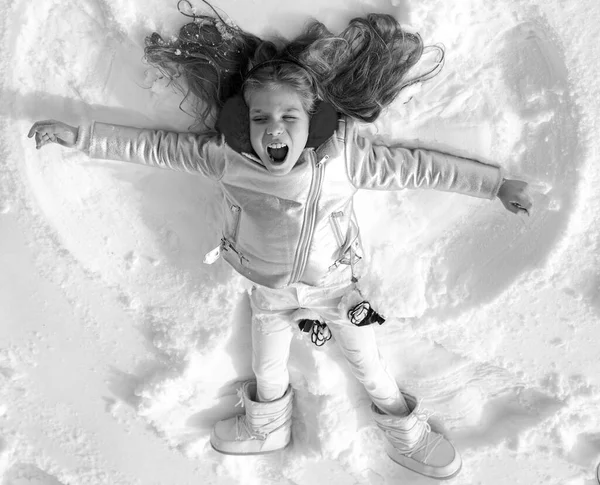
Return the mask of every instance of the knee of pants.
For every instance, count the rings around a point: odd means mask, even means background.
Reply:
[[[384,362],[379,358],[354,362],[350,362],[351,368],[353,374],[373,399],[390,399],[394,400],[398,399],[399,393],[398,385],[395,380],[389,372]]]
[[[351,352],[347,356],[353,375],[362,383],[366,385],[370,382],[376,382],[382,379],[387,379],[389,375],[387,369],[378,352],[366,355],[362,354],[355,355]]]

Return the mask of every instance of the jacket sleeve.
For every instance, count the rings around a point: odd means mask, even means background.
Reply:
[[[492,199],[496,196],[502,182],[502,173],[499,167],[468,159],[440,152],[421,149],[410,149],[400,146],[386,146],[375,144],[358,134],[353,122],[349,120],[346,131],[346,160],[348,176],[355,187],[368,189],[389,190],[428,188],[459,193],[476,197]]]
[[[158,130],[143,129],[95,122],[90,125],[79,127],[77,148],[92,158],[123,161],[141,164],[149,166],[182,171],[199,174],[215,180],[219,179],[224,175],[226,160],[225,153],[225,143],[222,136],[216,135],[202,135],[191,133],[181,133]]]

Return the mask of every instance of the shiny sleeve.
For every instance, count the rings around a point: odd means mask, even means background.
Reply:
[[[348,175],[353,185],[359,189],[392,190],[426,188],[459,193],[476,197],[493,199],[497,194],[503,179],[501,169],[496,166],[469,159],[456,156],[437,151],[421,149],[411,149],[400,146],[387,146],[376,144],[358,134],[356,129],[349,128],[346,134],[346,160]]]
[[[92,158],[123,161],[155,167],[200,174],[214,180],[219,180],[223,175],[226,167],[225,144],[222,136],[190,133],[180,133],[161,130],[142,129],[132,127],[95,122],[90,125],[79,126],[77,148]]]

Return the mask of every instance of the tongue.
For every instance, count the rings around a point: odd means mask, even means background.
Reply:
[[[280,161],[284,160],[286,156],[288,151],[288,150],[287,146],[283,148],[278,148],[274,149],[274,148],[269,149],[269,151],[271,155],[276,161]]]

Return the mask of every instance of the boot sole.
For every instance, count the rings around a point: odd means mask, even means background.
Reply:
[[[414,473],[418,474],[425,477],[437,480],[449,480],[454,478],[459,474],[462,469],[462,461],[458,469],[453,474],[446,476],[442,477],[438,477],[425,474],[408,467],[399,462],[395,460],[390,456],[389,458],[395,463],[407,470],[409,470]]]
[[[291,443],[288,443],[285,447],[273,450],[256,452],[242,453],[238,453],[223,451],[216,449],[211,442],[211,447],[217,452],[221,454],[232,456],[249,456],[264,455],[276,453],[284,450],[289,447]]]
[[[249,456],[264,455],[276,453],[284,450],[289,447],[291,443],[289,443],[284,447],[279,449],[260,452],[241,453],[237,453],[222,451],[215,448],[211,442],[211,447],[217,452],[221,454],[232,456]],[[456,472],[451,475],[443,477],[436,477],[424,474],[412,469],[407,467],[390,457],[390,459],[405,469],[417,474],[430,478],[438,480],[448,480],[452,479],[458,475],[462,469],[462,463]]]

